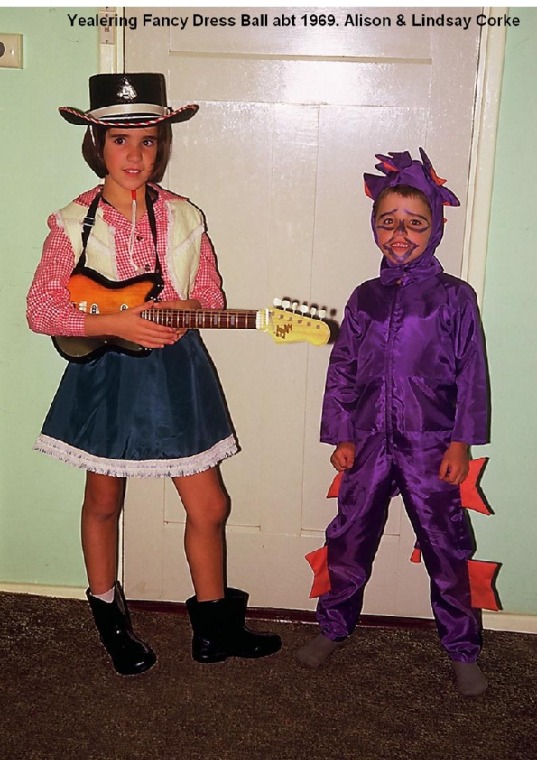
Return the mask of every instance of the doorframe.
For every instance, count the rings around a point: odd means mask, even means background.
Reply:
[[[125,55],[125,31],[123,27],[99,27],[99,73],[118,73],[124,71]],[[125,14],[125,7],[102,7],[98,13],[99,16],[114,17],[123,17]]]
[[[506,30],[504,28],[482,27],[479,53],[473,134],[471,144],[467,209],[466,213],[461,276],[470,283],[477,293],[478,301],[481,307],[484,292],[490,213],[492,200],[496,146],[505,55]],[[508,8],[494,8],[495,12],[502,14],[507,12]],[[488,14],[489,8],[485,8],[484,12]]]

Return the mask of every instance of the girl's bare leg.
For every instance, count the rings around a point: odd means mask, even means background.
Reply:
[[[156,663],[156,656],[152,649],[134,633],[123,591],[117,577],[118,520],[123,506],[125,487],[125,479],[88,472],[82,511],[81,529],[82,543],[89,584],[88,601],[102,642],[112,660],[115,670],[122,675],[137,675],[150,669]],[[113,599],[95,597],[104,594],[113,588]]]
[[[81,522],[81,538],[88,579],[89,588],[93,594],[103,594],[110,590],[116,581],[117,575],[118,522],[123,504],[125,489],[125,478],[119,478],[87,472],[86,483]]]
[[[225,525],[229,512],[229,500],[222,487],[218,469],[212,468],[191,476],[172,478],[186,512],[185,550],[197,600],[201,602],[222,599],[225,594]]]
[[[227,581],[225,569],[225,525],[229,510],[229,501],[220,480],[218,469],[212,468],[196,475],[173,479],[187,514],[185,534],[185,548],[195,592],[194,596],[185,601],[193,631],[192,648],[193,659],[200,663],[219,663],[231,656],[250,658],[258,658],[277,652],[281,647],[281,638],[273,634],[256,633],[248,629],[245,624],[248,594],[240,589],[227,588]]]

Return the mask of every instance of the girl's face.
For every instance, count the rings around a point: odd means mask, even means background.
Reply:
[[[115,190],[134,191],[145,185],[152,173],[157,154],[158,138],[158,130],[156,126],[136,128],[127,129],[116,127],[112,127],[106,131],[105,141],[103,151],[103,158],[107,171],[105,184],[112,185]]]
[[[387,260],[395,265],[407,264],[416,259],[424,252],[431,236],[431,212],[428,206],[420,197],[404,197],[395,193],[387,193],[381,201],[376,211],[375,224],[376,242]]]

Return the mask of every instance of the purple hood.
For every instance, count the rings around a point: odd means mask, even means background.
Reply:
[[[391,153],[387,156],[376,154],[376,158],[381,162],[374,167],[386,176],[364,173],[364,178],[366,195],[375,201],[383,190],[402,184],[413,187],[424,193],[430,204],[432,215],[432,226],[431,237],[425,250],[420,257],[406,265],[397,265],[383,258],[381,266],[381,279],[384,284],[391,284],[398,280],[408,281],[422,278],[443,270],[434,254],[443,236],[444,226],[443,205],[460,206],[459,200],[445,185],[445,180],[439,178],[424,150],[419,148],[422,161],[412,160],[410,152]],[[376,240],[374,215],[372,211],[371,221],[374,236]]]

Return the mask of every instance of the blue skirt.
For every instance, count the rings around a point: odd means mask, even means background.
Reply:
[[[85,364],[69,364],[63,376],[34,448],[75,466],[99,473],[118,477],[179,476],[191,475],[217,465],[221,460],[236,453],[238,448],[215,370],[196,330],[189,330],[178,342],[142,357],[133,357],[111,351]]]

